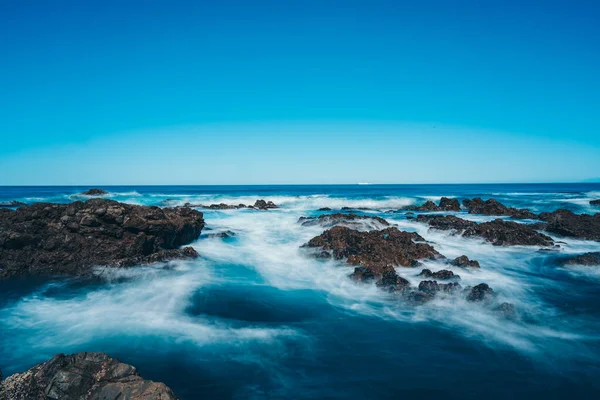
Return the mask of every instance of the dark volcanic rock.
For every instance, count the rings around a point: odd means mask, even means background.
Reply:
[[[12,375],[3,382],[4,396],[2,400],[16,400],[53,399],[72,400],[91,399],[98,400],[102,399],[157,400],[176,400],[176,395],[163,383],[145,380],[139,375],[135,367],[120,362],[102,353],[79,353],[71,355],[58,354],[47,362],[35,366],[23,373]]]
[[[17,201],[16,201],[12,200],[14,201],[0,202],[0,208],[14,208],[24,206],[27,204]]]
[[[462,288],[459,284],[455,282],[444,284],[440,284],[436,281],[432,281],[428,280],[429,281],[420,281],[418,288],[422,292],[430,294],[434,294],[441,291],[447,293],[455,293]]]
[[[424,239],[416,233],[403,232],[394,227],[378,231],[361,232],[344,227],[337,226],[312,239],[302,247],[319,248],[332,252],[332,257],[338,260],[346,259],[349,264],[371,267],[398,266],[414,266],[416,261],[420,259],[432,259],[444,257],[428,244],[424,243]]]
[[[101,196],[109,194],[107,191],[101,189],[95,188],[93,188],[89,190],[81,193],[81,195],[90,196]]]
[[[473,199],[464,199],[463,204],[470,214],[497,215],[502,215],[509,216],[516,219],[537,219],[538,216],[534,213],[525,209],[519,209],[512,207],[508,207],[494,199],[490,199],[485,201],[480,198],[475,198]]]
[[[374,216],[362,216],[350,213],[349,214],[339,213],[333,214],[324,214],[317,217],[300,217],[298,222],[302,224],[302,226],[313,226],[318,225],[327,228],[339,225],[354,228],[358,228],[365,227],[371,229],[383,229],[390,225],[385,219]]]
[[[476,236],[481,237],[494,245],[502,246],[507,245],[526,245],[549,246],[553,246],[553,240],[549,237],[534,230],[531,226],[511,221],[506,221],[499,219],[492,221],[479,224],[453,216],[432,216],[422,215],[416,218],[416,222],[424,222],[434,229],[447,230],[452,230],[466,237]]]
[[[558,261],[558,265],[576,265],[593,266],[597,265],[600,266],[600,252],[590,252],[583,254],[564,258]]]
[[[250,207],[244,204],[232,205],[231,205],[223,203],[207,205],[186,203],[184,206],[187,207],[197,208],[201,208],[215,210],[241,209],[248,208]]]
[[[592,215],[588,214],[576,214],[567,210],[562,209],[549,213],[541,213],[539,218],[546,222],[545,226],[540,226],[548,232],[567,237],[573,237],[588,240],[600,241],[600,213]]]
[[[131,205],[103,199],[93,199],[85,202],[62,204],[39,203],[29,206],[0,212],[0,278],[22,275],[54,275],[59,274],[82,275],[88,273],[94,265],[126,266],[178,258],[194,257],[198,254],[191,248],[177,249],[198,238],[204,225],[203,213],[187,208],[165,208]]]
[[[600,208],[600,199],[596,199],[598,200],[592,200],[588,203],[590,203],[590,205],[595,206],[599,206]]]
[[[260,199],[256,201],[254,205],[254,208],[262,210],[272,209],[279,208],[271,201],[267,201]]]
[[[493,298],[495,295],[494,291],[485,283],[481,283],[470,289],[467,295],[467,301],[474,302],[479,302]]]
[[[327,207],[322,207],[324,208],[320,208],[316,211],[331,211],[331,208]]]
[[[360,267],[356,267],[354,271],[350,276],[352,278],[360,282],[367,282],[376,281],[376,285],[381,288],[390,292],[401,292],[410,286],[410,283],[405,279],[399,276],[393,266],[373,267],[368,267],[362,266]]]
[[[451,265],[460,267],[465,268],[480,268],[480,265],[478,261],[474,260],[470,260],[466,255],[463,255],[456,258],[450,262]]]
[[[406,207],[405,210],[420,211],[424,212],[447,211],[460,211],[460,204],[457,199],[453,199],[445,197],[440,198],[439,206],[430,200],[426,201],[423,205],[419,206],[414,206]]]
[[[442,270],[435,272],[430,271],[432,270],[427,269],[423,269],[419,275],[417,276],[421,276],[427,278],[432,278],[442,280],[460,279],[460,276],[455,274],[451,271],[447,270]]]
[[[207,234],[206,237],[211,238],[224,238],[222,239],[231,238],[235,236],[236,236],[235,232],[229,230],[221,232]]]

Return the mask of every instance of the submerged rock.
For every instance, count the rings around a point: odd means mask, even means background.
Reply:
[[[472,288],[469,289],[466,299],[471,302],[480,302],[491,299],[495,296],[493,289],[489,287],[490,286],[484,283],[481,283]]]
[[[598,200],[592,200],[588,203],[590,203],[590,205],[595,206],[599,206],[600,208],[600,199],[596,199]]]
[[[438,292],[453,293],[458,292],[461,288],[460,284],[456,282],[449,283],[445,284],[441,284],[436,281],[426,280],[428,281],[420,281],[418,288],[421,291],[432,295]]]
[[[466,255],[463,255],[456,258],[450,262],[451,265],[464,268],[480,268],[480,265],[478,261],[474,260],[470,260]]]
[[[80,193],[81,195],[88,196],[101,196],[109,194],[109,192],[105,191],[106,190],[96,188],[92,188],[87,191]]]
[[[18,201],[12,200],[13,201],[1,202],[0,203],[0,208],[15,208],[23,206],[26,206],[26,203],[23,203]]]
[[[583,254],[564,258],[563,258],[558,261],[558,265],[572,265],[595,266],[600,266],[600,252],[591,252]]]
[[[222,210],[237,209],[252,208],[244,204],[232,205],[231,205],[223,203],[206,205],[201,204],[197,204],[185,203],[183,207],[200,208],[215,210]]]
[[[2,400],[60,399],[65,400],[99,399],[160,400],[175,400],[176,397],[172,390],[162,383],[145,380],[140,376],[135,367],[120,362],[102,353],[80,353],[71,355],[58,354],[48,361],[33,367],[25,372],[10,376],[2,383],[4,394]]]
[[[334,259],[340,260],[345,259],[350,265],[360,265],[368,267],[401,266],[415,266],[418,259],[436,259],[445,258],[430,245],[426,243],[417,243],[426,241],[416,233],[400,231],[396,228],[392,227],[382,230],[363,232],[340,226],[336,226],[324,232],[307,243],[302,247],[315,248],[330,251]]]
[[[568,210],[561,209],[550,213],[541,213],[540,217],[546,224],[537,224],[536,227],[544,229],[548,232],[567,237],[571,237],[588,240],[600,241],[600,213],[592,215],[588,214],[575,214]]]
[[[318,225],[327,228],[340,225],[355,229],[364,227],[370,229],[383,229],[390,225],[385,219],[375,216],[363,216],[350,213],[347,214],[343,213],[336,213],[334,214],[324,214],[317,217],[302,217],[297,221],[304,226],[313,226]]]
[[[331,211],[331,208],[327,207],[323,207],[321,208],[320,208],[316,211]]]
[[[237,235],[236,234],[236,233],[232,231],[229,230],[221,232],[207,234],[206,237],[211,238],[224,238],[222,239],[231,238]]]
[[[421,276],[427,278],[432,278],[442,280],[460,279],[459,275],[455,274],[451,271],[447,270],[442,270],[435,272],[430,271],[432,270],[427,269],[423,269],[419,275],[417,276]]]
[[[197,253],[191,248],[177,249],[198,238],[204,226],[203,213],[186,207],[170,208],[131,205],[104,199],[93,199],[83,202],[64,204],[38,203],[26,207],[0,212],[0,278],[23,275],[55,275],[59,274],[78,275],[87,274],[95,265],[127,266],[179,258],[197,257]]]
[[[421,215],[416,220],[427,224],[434,229],[447,230],[451,230],[465,237],[479,236],[494,245],[500,246],[513,245],[553,246],[554,242],[551,238],[534,230],[531,226],[511,221],[506,221],[499,219],[492,221],[478,224],[474,222],[464,220],[454,216],[439,216]]]

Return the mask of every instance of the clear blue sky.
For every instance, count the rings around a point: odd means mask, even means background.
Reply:
[[[366,1],[288,0],[258,1],[2,1],[0,8],[0,184],[170,184],[349,183],[364,181],[383,183],[574,181],[600,176],[600,1]]]

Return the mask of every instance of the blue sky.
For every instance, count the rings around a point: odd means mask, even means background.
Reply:
[[[197,184],[344,183],[527,182],[576,181],[600,176],[600,3],[592,1],[310,1],[27,1],[0,0],[0,184]]]

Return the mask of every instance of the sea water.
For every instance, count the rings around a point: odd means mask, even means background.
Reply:
[[[600,250],[599,242],[560,238],[561,253],[540,252],[533,246],[496,247],[475,238],[465,238],[431,230],[391,210],[446,196],[458,198],[493,197],[507,205],[539,212],[565,208],[578,213],[600,212],[588,202],[600,197],[600,184],[513,184],[509,185],[343,185],[321,186],[111,186],[107,198],[133,204],[167,206],[220,203],[251,204],[258,198],[274,201],[280,208],[267,211],[249,210],[204,211],[207,230],[191,245],[202,255],[199,259],[120,269],[97,267],[94,281],[22,279],[0,282],[0,366],[6,375],[24,370],[57,354],[99,350],[137,367],[144,378],[167,383],[181,399],[214,398],[258,399],[269,398],[375,399],[380,398],[532,398],[596,397],[600,390],[600,267],[559,267],[556,261],[559,256]],[[416,231],[449,259],[465,254],[481,263],[481,270],[452,269],[461,276],[461,286],[489,283],[501,301],[514,303],[518,318],[508,320],[484,307],[455,297],[441,297],[421,306],[407,304],[367,284],[357,284],[347,277],[354,270],[340,261],[320,261],[309,258],[298,248],[325,229],[319,226],[303,227],[297,221],[300,216],[318,216],[324,206],[336,211],[343,207],[358,208],[358,213],[383,217],[403,230]],[[1,187],[0,201],[47,202],[64,203],[88,198],[77,194],[89,187]],[[417,286],[421,268],[399,268],[398,273]],[[496,218],[458,213],[462,217],[480,222]],[[205,235],[229,230],[236,236],[224,239]],[[425,262],[427,268],[437,270],[449,267],[438,262]]]

